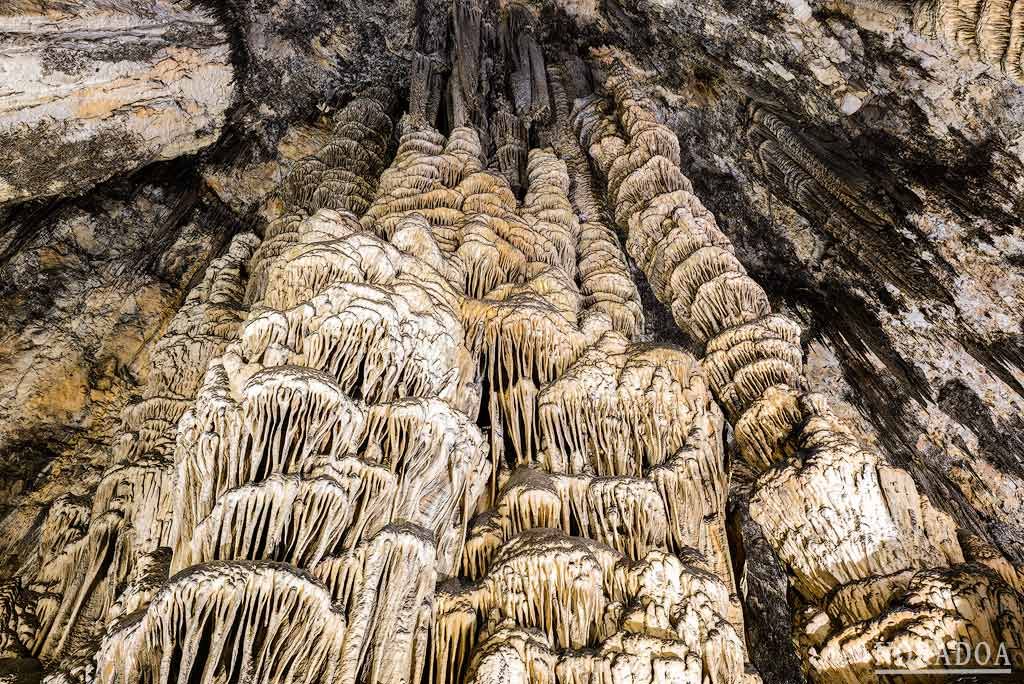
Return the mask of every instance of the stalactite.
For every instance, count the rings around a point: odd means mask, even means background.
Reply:
[[[537,20],[533,10],[525,4],[515,2],[507,4],[499,32],[499,40],[509,58],[510,71],[509,78],[516,113],[532,122],[545,120],[550,114],[550,103],[545,64],[542,49],[535,35]]]
[[[957,0],[915,0],[912,4],[911,17],[914,30],[930,38],[937,39],[959,51],[996,68],[1018,83],[1024,82],[1024,71],[1021,60],[1024,49],[1024,9],[1007,0],[985,2]]]
[[[574,213],[568,197],[569,189],[569,178],[565,162],[558,159],[551,151],[535,149],[530,151],[528,159],[528,175],[529,183],[521,211],[535,234],[545,235],[552,244],[553,254],[546,261],[570,273],[576,260],[575,250],[579,228],[579,222]]]
[[[347,625],[344,616],[333,608],[333,599],[325,588],[285,566],[270,564],[217,563],[199,566],[177,576],[157,594],[147,610],[113,626],[97,657],[97,680],[114,683],[149,681],[164,683],[185,679],[204,683],[236,680],[326,682],[334,681],[341,668],[339,656]]]
[[[565,160],[571,185],[570,196],[573,208],[580,221],[576,248],[578,276],[583,308],[603,312],[611,318],[614,327],[630,339],[636,338],[644,329],[644,317],[638,290],[630,274],[624,253],[617,237],[607,224],[607,219],[595,195],[588,162],[571,130],[569,95],[566,90],[567,86],[566,68],[549,68],[549,81],[551,85],[555,116],[549,133],[559,157]]]
[[[930,278],[915,262],[899,257],[906,250],[913,248],[901,226],[873,196],[864,183],[847,170],[849,160],[829,154],[828,148],[818,144],[805,132],[799,132],[779,113],[765,106],[751,104],[749,108],[748,140],[764,175],[776,192],[785,197],[813,223],[819,223],[849,261],[867,263],[904,291],[921,296],[929,296]]]
[[[729,594],[722,582],[690,558],[685,559],[653,550],[633,562],[611,549],[584,539],[566,537],[552,530],[538,528],[521,534],[501,549],[487,574],[478,582],[461,589],[438,591],[437,621],[434,626],[434,682],[458,682],[464,670],[467,681],[488,682],[525,681],[538,682],[619,681],[630,672],[642,680],[660,672],[692,677],[679,681],[754,682],[745,674],[742,640],[722,615],[729,609]]]
[[[877,453],[862,448],[819,396],[802,393],[800,330],[794,322],[770,310],[766,293],[746,275],[727,241],[678,168],[678,148],[673,133],[659,122],[621,64],[615,63],[606,84],[615,102],[615,118],[607,114],[600,96],[582,100],[576,114],[576,133],[607,181],[609,197],[618,224],[628,232],[627,248],[645,271],[658,298],[670,305],[678,325],[706,348],[705,368],[713,391],[735,425],[737,442],[746,461],[760,471],[749,510],[790,572],[801,600],[814,606],[826,601],[836,617],[808,621],[807,630],[823,658],[810,660],[817,676],[826,681],[860,681],[870,663],[905,663],[900,655],[888,652],[871,661],[859,658],[857,649],[901,622],[930,625],[897,642],[914,649],[916,662],[934,663],[953,632],[970,640],[984,640],[985,625],[1002,623],[1003,609],[979,595],[963,591],[961,601],[972,602],[967,619],[981,627],[950,631],[936,626],[925,602],[915,599],[905,574],[966,577],[981,583],[986,573],[965,562],[952,520],[920,493],[908,472],[885,463]],[[1021,597],[1008,587],[1010,606],[1018,604]],[[905,608],[889,610],[891,604],[908,601]]]
[[[525,184],[528,150],[528,137],[527,128],[522,120],[506,108],[496,111],[491,123],[491,137],[495,140],[496,150],[496,159],[498,168],[507,180],[513,192],[518,195]]]

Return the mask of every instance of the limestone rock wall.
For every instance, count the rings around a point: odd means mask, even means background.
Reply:
[[[0,70],[5,84],[0,100],[0,137],[4,142],[4,154],[0,166],[0,205],[50,196],[76,194],[111,176],[131,171],[149,163],[193,153],[216,141],[234,96],[234,75],[227,32],[211,12],[168,0],[154,3],[114,2],[56,2],[20,0],[0,8]]]

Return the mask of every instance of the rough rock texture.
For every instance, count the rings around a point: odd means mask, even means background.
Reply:
[[[1005,494],[1021,486],[1019,429],[1024,391],[1020,385],[1021,303],[1019,192],[1020,90],[1009,81],[919,35],[906,23],[886,22],[877,2],[826,5],[750,3],[742,8],[709,3],[698,8],[674,7],[672,18],[630,13],[657,37],[654,43],[694,61],[669,70],[634,43],[630,55],[643,68],[676,75],[660,89],[666,120],[686,143],[680,146],[697,191],[731,237],[742,263],[764,282],[775,284],[776,297],[809,326],[808,377],[811,386],[853,405],[845,411],[860,434],[904,467],[967,528],[990,537],[1020,563],[1021,515]],[[696,24],[697,33],[661,33],[659,26]]]
[[[875,670],[941,669],[953,642],[988,650],[1002,668],[1024,669],[1024,478],[1020,189],[1023,13],[1011,2],[844,0],[727,2],[422,0],[394,5],[306,0],[178,4],[145,2],[15,4],[0,17],[51,14],[46,31],[11,33],[18,63],[42,63],[51,44],[85,41],[81,58],[144,72],[153,64],[125,45],[218,51],[232,83],[160,80],[158,101],[173,109],[182,83],[222,99],[221,113],[173,117],[165,153],[144,154],[100,140],[88,153],[119,165],[34,164],[54,184],[13,198],[55,196],[8,210],[0,244],[5,320],[0,341],[0,453],[3,457],[0,678],[30,682],[450,682],[567,684],[917,681]],[[103,24],[103,36],[72,27],[97,11],[131,18]],[[108,176],[197,149],[216,142],[75,196]],[[67,101],[84,103],[85,77],[68,80]],[[24,73],[11,81],[31,94],[48,92]],[[121,125],[140,110],[114,106]]]
[[[0,8],[0,71],[5,85],[0,93],[0,138],[5,142],[0,168],[0,205],[48,196],[76,194],[112,176],[154,162],[196,152],[217,140],[234,95],[228,34],[209,11],[170,0],[147,2],[49,2],[45,0],[16,0]]]
[[[3,392],[0,450],[3,460],[3,506],[12,505],[14,494],[41,486],[49,469],[69,468],[74,473],[64,486],[85,475],[94,453],[108,448],[117,414],[139,384],[147,381],[147,360],[152,342],[201,274],[205,264],[221,248],[232,223],[215,200],[202,198],[175,173],[173,182],[158,178],[138,186],[109,184],[85,201],[68,204],[50,213],[24,212],[5,226],[4,246],[0,364]]]

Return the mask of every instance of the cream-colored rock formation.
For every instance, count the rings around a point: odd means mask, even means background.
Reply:
[[[1016,83],[1024,83],[1024,11],[1012,0],[834,0],[830,4],[841,10],[849,12],[861,23],[872,30],[895,32],[908,29],[921,37],[941,43],[955,55],[985,65],[994,72]]]
[[[993,67],[1017,82],[1024,82],[1024,70],[1021,62],[1024,51],[1024,11],[1009,1],[970,2],[943,0],[916,0],[912,5],[911,14],[914,30],[929,38],[938,39],[959,52]]]
[[[703,363],[710,385],[734,427],[735,440],[746,462],[761,473],[755,484],[750,512],[789,571],[791,583],[805,603],[826,609],[808,624],[812,678],[821,681],[864,681],[888,666],[912,668],[939,665],[949,642],[1006,643],[1014,663],[1020,664],[1024,655],[1011,633],[1020,620],[1020,589],[1000,575],[964,560],[981,560],[975,551],[961,546],[954,523],[918,490],[911,476],[860,445],[820,396],[803,392],[799,325],[771,309],[767,293],[747,275],[728,242],[680,169],[678,140],[656,117],[622,63],[612,63],[606,84],[608,99],[597,96],[581,101],[575,115],[576,132],[606,181],[609,201],[618,224],[627,232],[627,250],[646,273],[658,298],[670,306],[677,324],[707,351]]]
[[[510,657],[544,681],[670,677],[683,681],[748,682],[742,620],[725,537],[724,509],[728,480],[722,442],[722,419],[697,360],[679,349],[636,342],[643,315],[616,238],[601,222],[579,158],[572,171],[549,149],[530,150],[521,202],[504,176],[485,169],[478,135],[466,126],[447,136],[406,118],[395,160],[381,174],[392,122],[378,101],[363,98],[340,112],[331,141],[315,157],[298,162],[264,210],[272,216],[261,242],[241,237],[170,326],[143,402],[126,411],[125,432],[91,512],[69,502],[52,510],[38,579],[29,587],[10,585],[4,604],[10,653],[21,647],[48,662],[62,662],[61,678],[101,682],[193,681],[522,681],[502,663]],[[39,592],[28,620],[23,592]]]

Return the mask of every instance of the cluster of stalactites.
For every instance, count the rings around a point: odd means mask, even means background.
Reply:
[[[728,479],[721,447],[721,414],[711,402],[699,365],[684,351],[667,347],[629,344],[619,332],[607,331],[553,382],[545,385],[537,395],[539,453],[534,461],[518,466],[505,480],[492,509],[475,520],[468,534],[462,572],[471,579],[483,576],[499,549],[523,530],[546,526],[597,540],[634,559],[652,550],[698,549],[726,585],[733,586],[724,526],[724,510]],[[739,625],[739,611],[734,610],[729,616]]]
[[[380,109],[358,101],[343,112],[331,143],[312,160],[298,164],[279,192],[279,216],[266,231],[270,246],[252,258],[258,280],[248,289],[254,307],[236,342],[210,363],[197,400],[181,421],[175,450],[177,502],[171,535],[170,571],[182,570],[145,609],[116,626],[102,645],[99,661],[102,682],[166,681],[181,676],[196,680],[416,682],[423,671],[436,572],[449,572],[460,563],[466,523],[489,479],[486,444],[466,413],[477,411],[472,385],[477,367],[464,342],[460,320],[462,293],[453,286],[440,249],[423,217],[403,216],[390,232],[394,246],[363,230],[356,215],[370,203],[370,184],[383,158],[345,155],[349,141],[384,153],[390,123],[373,118]],[[144,603],[149,588],[131,593],[124,607]],[[328,180],[316,170],[320,164],[335,171]]]
[[[24,644],[28,652],[46,661],[74,657],[79,635],[86,639],[113,614],[118,589],[135,571],[136,561],[169,542],[173,499],[173,446],[177,422],[197,392],[207,360],[224,349],[237,330],[240,319],[245,266],[259,241],[249,233],[234,237],[225,253],[211,262],[200,284],[196,285],[153,349],[147,384],[140,401],[127,407],[122,414],[122,431],[112,455],[112,466],[106,471],[94,495],[90,511],[81,506],[53,505],[43,523],[43,538],[52,540],[40,546],[36,577],[27,583],[40,598],[33,609],[35,630]]]
[[[475,519],[468,532],[461,573],[473,579],[481,577],[505,543],[523,530],[549,526],[596,540],[636,559],[651,550],[679,551],[691,547],[699,550],[726,585],[733,586],[724,526],[724,511],[728,480],[720,446],[720,428],[713,414],[696,418],[688,440],[671,458],[642,477],[551,474],[535,467],[521,466],[512,472],[503,485],[493,509]]]
[[[1024,69],[1021,64],[1024,53],[1024,6],[1011,0],[980,1],[976,0],[915,0],[912,5],[911,14],[914,29],[923,35],[941,41],[974,59],[996,68],[1018,83],[1024,83]]]
[[[582,258],[592,265],[581,280],[611,308],[628,309],[616,321],[631,337],[640,330],[639,299],[614,235],[600,224],[591,224],[596,237],[581,237],[569,168],[548,149],[531,150],[526,160],[528,186],[520,208],[506,180],[492,173],[460,167],[443,136],[429,129],[413,128],[402,137],[397,158],[381,179],[379,195],[362,223],[387,236],[404,221],[417,220],[436,236],[446,261],[465,274],[462,318],[473,355],[480,355],[488,394],[483,398],[491,429],[493,487],[503,484],[501,496],[490,500],[493,509],[475,521],[463,556],[462,573],[479,580],[487,573],[498,551],[532,529],[550,526],[602,540],[635,559],[649,553],[698,547],[728,587],[732,586],[723,520],[726,478],[720,444],[720,414],[711,411],[702,373],[693,359],[678,350],[634,345],[613,328],[610,312],[601,307],[581,307],[584,299],[571,275]],[[444,657],[463,662],[470,657],[470,644],[454,645]],[[727,600],[720,613],[739,625],[737,604]],[[521,465],[509,475],[498,472],[509,461]],[[553,504],[546,490],[557,488]],[[459,128],[453,134],[473,139]]]
[[[563,271],[540,264],[533,264],[534,275],[523,285],[507,285],[493,289],[483,300],[466,300],[463,310],[465,329],[479,331],[475,340],[484,365],[485,379],[491,395],[485,398],[494,436],[505,436],[500,441],[509,445],[515,463],[535,462],[542,446],[537,406],[540,389],[560,377],[586,347],[593,343],[609,326],[608,318],[594,316],[578,321],[578,295],[574,285]]]
[[[727,586],[701,566],[693,552],[676,555],[651,550],[633,562],[611,548],[549,529],[536,529],[523,533],[503,547],[485,576],[469,587],[438,590],[433,640],[434,648],[433,680],[439,684],[462,681],[485,682],[620,682],[628,673],[642,682],[666,675],[683,676],[678,681],[745,682],[743,641],[724,616],[731,606]]]
[[[915,543],[919,522],[927,518],[914,509],[926,504],[905,472],[887,468],[874,453],[857,448],[854,440],[834,419],[821,398],[804,396],[797,388],[801,385],[800,327],[786,317],[770,313],[763,290],[745,274],[710,214],[693,194],[678,168],[678,148],[673,133],[656,121],[622,69],[615,69],[609,82],[625,137],[619,137],[617,121],[600,113],[600,101],[593,100],[577,113],[578,132],[608,179],[610,196],[618,221],[630,230],[627,245],[649,276],[657,295],[671,304],[678,323],[699,341],[706,342],[705,370],[711,386],[736,428],[736,440],[747,461],[760,471],[785,461],[785,468],[768,471],[762,478],[751,509],[797,574],[797,586],[807,598],[819,598],[822,594],[814,575],[826,572],[835,586],[883,569],[901,570],[919,561],[931,564],[956,560],[960,552],[948,517],[933,511],[934,533]],[[754,287],[764,305],[751,309],[738,305]],[[809,499],[834,502],[827,509],[803,510],[796,504]],[[883,481],[899,480],[898,492],[884,505]],[[881,537],[903,550],[891,558],[877,548]],[[713,307],[711,294],[732,291],[735,284],[739,289]],[[853,491],[855,479],[871,500],[839,493]],[[844,479],[836,469],[842,463],[857,473]],[[889,473],[888,478],[863,480],[876,470]],[[797,483],[791,496],[785,496],[786,483]],[[830,546],[829,553],[814,548],[815,541]],[[845,532],[832,528],[836,520],[849,527]],[[821,570],[830,563],[848,570]],[[870,512],[876,504],[890,516]],[[680,316],[680,298],[690,304]],[[877,568],[864,558],[874,552]],[[835,516],[821,514],[828,509],[840,511]],[[803,534],[790,534],[793,527],[803,529]],[[876,521],[888,529],[871,529]],[[799,447],[804,457],[792,459]],[[698,318],[707,325],[693,325]]]
[[[588,347],[558,379],[544,386],[537,397],[544,449],[537,457],[542,467],[554,473],[640,477],[669,458],[685,443],[695,419],[707,411],[708,395],[704,377],[694,359],[682,351],[665,346],[632,345],[619,333],[610,330]]]
[[[566,197],[568,182],[563,164],[546,152],[532,153],[528,169],[532,182],[526,205],[520,210],[508,181],[499,174],[482,169],[480,139],[474,128],[455,128],[448,138],[430,128],[413,126],[407,122],[394,161],[381,177],[377,196],[363,220],[364,227],[390,240],[399,224],[415,216],[425,220],[442,253],[448,256],[442,269],[453,284],[472,297],[482,297],[500,285],[525,281],[529,262],[539,262],[566,269],[573,269],[577,224]]]
[[[204,563],[180,573],[156,592],[146,608],[126,616],[111,626],[96,658],[96,681],[111,684],[195,682],[205,684],[228,681],[328,683],[364,681],[375,684],[416,684],[425,670],[435,572],[434,544],[431,533],[408,524],[393,524],[347,552],[321,560],[308,574],[283,563],[224,561]]]
[[[547,150],[531,150],[526,170],[529,183],[523,208],[517,208],[515,196],[506,179],[480,169],[480,148],[475,131],[457,127],[448,140],[432,129],[407,127],[394,162],[382,177],[378,196],[362,223],[387,237],[399,223],[413,217],[425,221],[447,258],[443,271],[470,296],[484,300],[467,302],[464,325],[488,356],[485,362],[497,384],[490,385],[499,402],[511,406],[515,401],[510,394],[536,394],[530,385],[550,381],[582,348],[577,341],[561,350],[552,348],[553,371],[531,372],[537,356],[548,356],[549,341],[568,335],[579,310],[579,295],[570,275],[576,270],[576,246],[582,244],[590,250],[588,283],[595,287],[595,298],[615,309],[615,295],[603,296],[601,292],[622,284],[603,266],[612,260],[600,235],[581,244],[579,225],[569,198],[569,177],[566,165]],[[511,439],[520,454],[530,451],[532,417],[527,414],[525,428]],[[526,348],[520,355],[527,356],[525,365],[496,347],[518,347],[521,341]],[[541,331],[530,331],[530,318],[540,308]],[[615,317],[627,330],[636,317],[627,313]],[[521,422],[517,411],[505,411],[516,423]],[[500,378],[500,364],[512,366]],[[557,312],[542,311],[554,303]],[[523,376],[529,383],[514,387]],[[631,301],[628,292],[618,299]],[[537,285],[542,283],[544,291],[537,294]],[[488,302],[513,299],[496,305]]]
[[[608,195],[618,224],[629,232],[627,248],[646,273],[658,298],[671,305],[677,324],[708,350],[703,364],[710,384],[733,424],[741,454],[760,473],[750,505],[751,514],[790,571],[799,594],[810,604],[826,603],[829,609],[807,625],[817,649],[828,656],[817,664],[825,671],[847,658],[845,676],[856,678],[854,635],[887,632],[893,608],[908,592],[905,579],[916,572],[963,573],[978,580],[984,573],[967,564],[951,518],[933,507],[906,471],[887,465],[876,452],[862,449],[820,397],[802,392],[800,330],[793,321],[771,312],[764,291],[747,276],[728,243],[679,170],[678,144],[670,130],[658,123],[620,65],[614,65],[607,84],[615,102],[615,116],[605,115],[601,98],[585,100],[576,114],[576,129],[585,148],[608,181]],[[1005,582],[1000,590],[1017,597],[1006,611],[981,598],[955,620],[954,631],[935,629],[906,640],[918,648],[918,657],[934,663],[949,636],[960,633],[977,640],[990,624],[1004,624],[1021,594]],[[933,609],[918,601],[900,621],[931,620]]]
[[[404,218],[392,239],[406,251],[361,231],[360,225],[333,211],[324,210],[298,224],[296,243],[280,255],[269,271],[264,304],[256,308],[244,326],[232,359],[243,367],[300,366],[331,374],[348,396],[376,403],[411,397],[440,397],[469,415],[475,415],[477,399],[472,386],[477,366],[465,343],[460,317],[462,297],[443,273],[443,259],[422,218]]]
[[[385,164],[387,151],[392,135],[392,122],[383,104],[375,99],[365,97],[356,99],[339,112],[327,141],[315,154],[294,163],[277,192],[267,205],[272,218],[265,230],[263,242],[253,257],[250,277],[246,291],[246,300],[249,304],[262,300],[267,281],[267,272],[278,256],[297,241],[300,224],[304,218],[324,209],[336,211],[355,221],[367,210],[375,194],[377,179]]]
[[[584,101],[576,113],[576,129],[582,143],[607,179],[609,200],[618,224],[628,231],[627,249],[645,272],[658,299],[669,305],[677,324],[695,340],[707,345],[708,355],[704,363],[712,388],[732,421],[738,424],[751,411],[773,423],[787,425],[786,405],[776,400],[777,396],[801,385],[802,359],[798,326],[787,318],[771,313],[766,293],[746,273],[712,215],[692,191],[692,183],[680,172],[678,142],[673,132],[658,121],[643,100],[634,91],[625,75],[616,73],[608,83],[615,96],[618,115],[625,132],[621,134],[616,120],[604,112],[604,100],[595,96]],[[743,434],[737,437],[745,457],[761,468],[781,458],[773,442],[764,440],[756,425],[743,425]]]
[[[229,370],[214,364],[194,410],[185,416],[179,441],[178,483],[183,496],[175,520],[175,569],[206,559],[280,560],[303,566],[361,541],[391,521],[407,520],[433,531],[444,551],[444,563],[455,563],[460,555],[463,522],[474,508],[489,474],[485,446],[479,432],[465,416],[438,399],[411,399],[370,406],[348,399],[331,377],[319,372],[294,366],[273,367],[252,375],[239,396],[234,394]]]
[[[769,541],[790,567],[795,587],[808,599],[817,603],[838,588],[864,579],[909,569],[935,568],[963,562],[964,558],[952,520],[919,494],[909,473],[884,463],[874,452],[862,449],[817,395],[807,395],[798,404],[802,426],[797,447],[798,457],[762,475],[750,504],[751,514],[762,526]]]
[[[557,381],[580,355],[618,322],[631,336],[639,331],[639,299],[614,236],[600,224],[592,224],[593,238],[582,238],[571,193],[570,169],[548,149],[531,150],[526,167],[529,182],[521,209],[504,178],[480,170],[451,154],[451,142],[431,129],[408,126],[395,160],[382,178],[378,197],[362,223],[385,236],[402,221],[419,220],[436,236],[448,262],[465,274],[465,292],[471,297],[463,305],[463,322],[474,353],[481,356],[488,395],[483,398],[491,426],[492,497],[506,477],[499,470],[507,462],[553,466],[548,462],[587,461],[584,472],[636,474],[645,466],[664,463],[681,447],[693,422],[688,401],[674,403],[668,395],[687,386],[673,378],[674,364],[660,362],[657,349],[636,352],[624,383],[610,377],[607,394],[595,410],[571,381]],[[713,517],[721,513],[717,492],[724,487],[724,473],[718,473],[711,497],[686,476],[672,475],[670,489],[689,489],[676,506],[660,503],[657,509],[701,510]],[[587,251],[583,285],[609,306],[582,308],[584,300],[569,274],[576,270],[578,244]],[[672,526],[682,544],[697,545],[699,520]],[[635,541],[627,534],[617,542],[625,548],[648,548],[639,531]],[[625,446],[613,463],[602,463],[600,454]],[[451,138],[476,139],[465,129],[455,129]],[[561,444],[557,438],[571,436],[587,444]],[[613,505],[607,496],[592,506],[606,510]],[[512,537],[519,526],[505,526],[505,539]],[[609,325],[610,314],[617,309],[626,311]],[[617,521],[605,521],[609,539]],[[708,430],[707,440],[718,439],[718,431]],[[598,434],[587,436],[587,427],[597,428]],[[723,553],[714,554],[716,569]],[[593,192],[580,188],[581,197]]]
[[[265,304],[254,309],[239,338],[210,369],[195,409],[185,416],[178,440],[178,479],[185,497],[176,520],[175,569],[210,559],[273,559],[307,567],[323,557],[350,547],[392,521],[406,520],[430,530],[438,541],[441,568],[458,563],[464,526],[489,475],[483,436],[466,415],[476,366],[463,342],[456,310],[461,298],[444,278],[426,262],[348,224],[336,212],[322,210],[302,223],[296,243],[280,255],[268,272]],[[433,244],[416,222],[395,231],[412,247]],[[425,257],[437,256],[437,246],[424,252]]]
[[[243,297],[245,277],[249,260],[260,243],[252,234],[243,234],[234,238],[223,255],[213,260],[200,283],[192,290],[155,345],[141,401],[126,408],[123,415],[123,433],[117,442],[112,460],[116,464],[130,463],[148,453],[169,459],[173,453],[176,424],[199,389],[208,361],[221,352],[236,335],[244,314]]]
[[[853,596],[837,595],[831,602],[828,613],[819,613],[808,621],[807,638],[818,647],[810,659],[813,670],[829,673],[829,682],[852,684],[869,681],[877,669],[916,670],[940,670],[965,658],[963,644],[969,644],[971,665],[1020,670],[1024,666],[1024,593],[990,568],[974,563],[954,567],[896,573],[854,585],[846,593]],[[936,643],[946,645],[948,651],[936,653]],[[836,617],[834,607],[841,598],[844,604]],[[827,642],[822,642],[822,634],[831,636]]]
[[[693,358],[681,350],[662,346],[630,345],[620,332],[606,331],[583,351],[557,379],[544,385],[536,395],[538,417],[536,425],[540,450],[524,462],[556,475],[635,479],[646,477],[675,458],[683,448],[706,440],[711,445],[716,439],[715,429],[701,433],[706,424],[714,426],[720,414],[711,404],[705,381]]]
[[[462,206],[466,194],[456,189],[463,180],[482,169],[480,142],[477,134],[472,128],[456,128],[448,138],[430,127],[414,127],[408,120],[404,120],[402,133],[396,155],[391,164],[381,175],[376,196],[362,220],[363,226],[388,240],[400,221],[410,214],[419,214],[427,220],[442,251],[453,252],[458,247],[457,231],[464,217]],[[514,208],[514,196],[510,202]]]

